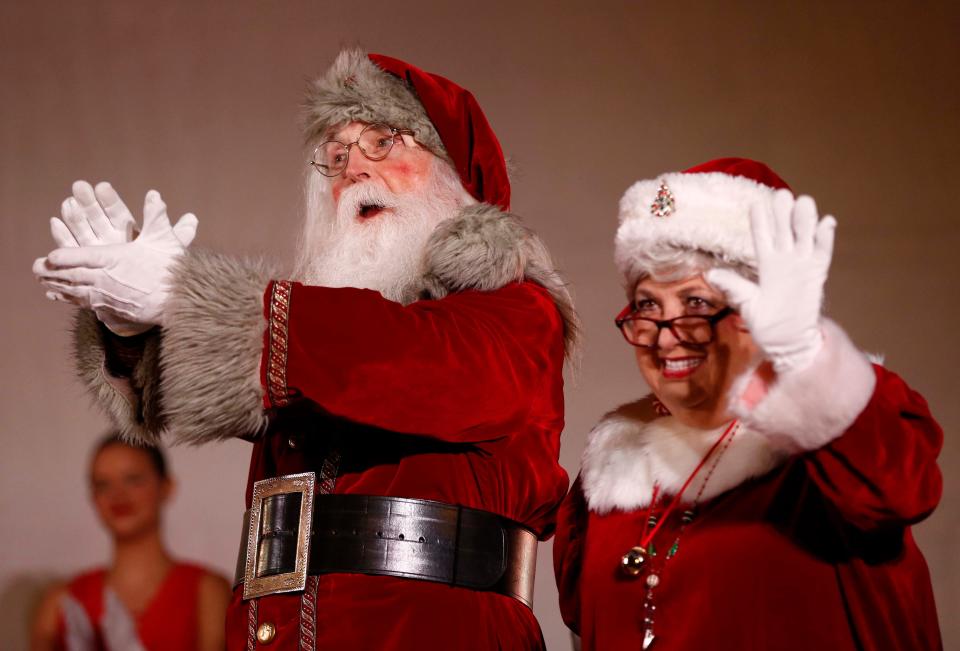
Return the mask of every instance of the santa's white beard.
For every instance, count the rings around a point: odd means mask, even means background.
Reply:
[[[308,220],[299,254],[297,279],[307,284],[331,287],[352,287],[376,290],[389,300],[398,301],[411,298],[408,294],[423,274],[422,263],[424,248],[429,237],[439,223],[454,216],[469,200],[457,177],[445,173],[437,162],[433,168],[431,179],[422,190],[397,195],[378,181],[367,181],[345,188],[335,206],[330,195],[323,196],[313,208],[321,213]],[[379,213],[369,217],[358,216],[363,205],[385,206]]]

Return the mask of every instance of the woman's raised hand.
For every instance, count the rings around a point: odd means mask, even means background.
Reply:
[[[787,190],[777,190],[770,210],[759,204],[752,205],[750,217],[758,269],[758,282],[753,282],[728,269],[713,269],[707,273],[706,280],[725,293],[732,305],[740,312],[757,344],[770,359],[778,373],[803,368],[810,364],[823,344],[819,321],[824,287],[832,255],[836,221],[831,215],[819,220],[814,200],[809,195],[796,198]]]

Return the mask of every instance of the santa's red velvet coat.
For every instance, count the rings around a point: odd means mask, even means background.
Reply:
[[[654,482],[673,496],[720,431],[705,432],[682,426],[671,416],[659,416],[651,399],[623,407],[605,418],[590,435],[581,475],[561,509],[554,550],[561,609],[565,623],[582,636],[583,651],[641,649],[644,636],[646,578],[651,568],[661,579],[653,591],[653,650],[806,650],[815,649],[921,650],[942,648],[928,569],[909,528],[930,514],[941,497],[941,477],[935,461],[943,438],[923,399],[892,372],[869,365],[834,324],[825,323],[826,345],[812,368],[776,383],[758,404],[736,403],[742,425],[704,488],[702,472],[680,500],[686,507],[703,487],[696,517],[678,537],[683,507],[677,509],[655,536],[653,566],[633,577],[620,570],[621,557],[642,539],[649,514],[663,515],[665,501],[650,506]],[[665,559],[673,541],[679,542],[675,556]],[[744,393],[748,377],[733,390]]]
[[[82,376],[128,435],[150,440],[166,429],[183,441],[200,442],[241,435],[254,442],[245,502],[250,506],[252,484],[259,479],[309,471],[317,473],[317,491],[429,499],[493,512],[522,524],[542,536],[550,533],[569,479],[557,461],[563,419],[562,367],[573,324],[569,298],[554,272],[535,263],[542,244],[512,216],[479,204],[444,224],[425,251],[425,276],[416,301],[403,305],[368,290],[318,287],[268,279],[276,276],[260,266],[201,251],[190,251],[176,264],[164,330],[125,340],[110,336],[90,312],[83,312],[77,322],[77,355]],[[541,631],[530,609],[512,597],[408,579],[340,573],[309,577],[306,591],[244,600],[239,587],[229,608],[227,633],[229,649],[259,648],[255,631],[266,622],[277,629],[269,649],[542,649]]]
[[[264,372],[267,406],[278,414],[266,435],[255,442],[247,495],[248,505],[253,481],[268,477],[314,470],[320,478],[336,466],[331,493],[425,498],[499,513],[541,534],[552,527],[555,511],[567,488],[567,475],[557,463],[562,417],[563,324],[546,290],[531,283],[515,283],[493,292],[468,291],[403,307],[371,291],[291,285],[286,326],[271,322],[262,368],[268,369],[269,338],[283,328],[288,350],[283,388],[274,387]],[[542,645],[539,627],[529,608],[508,596],[382,576],[333,574],[311,578],[306,595],[274,596],[243,603],[238,588],[228,615],[229,649],[246,649],[248,621],[271,622],[278,627],[276,645],[285,649],[437,649],[534,649]],[[277,409],[277,395],[295,396],[287,409]],[[303,646],[304,625],[313,629],[314,642]],[[268,307],[275,292],[272,285],[265,298]]]

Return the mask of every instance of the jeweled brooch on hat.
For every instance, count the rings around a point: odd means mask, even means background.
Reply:
[[[675,197],[665,182],[661,182],[654,200],[650,208],[652,215],[659,217],[666,217],[672,214],[675,209]]]

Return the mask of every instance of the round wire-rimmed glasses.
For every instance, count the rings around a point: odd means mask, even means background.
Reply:
[[[733,308],[728,306],[711,315],[685,315],[671,319],[660,320],[639,316],[635,311],[635,307],[632,302],[624,308],[615,319],[616,326],[630,345],[645,348],[657,348],[660,330],[667,327],[676,339],[682,344],[690,346],[705,346],[715,339],[715,324],[734,312]]]
[[[328,140],[317,146],[309,163],[321,174],[328,177],[334,177],[342,174],[348,163],[351,148],[356,145],[364,156],[369,160],[380,161],[386,158],[395,143],[397,136],[404,135],[415,136],[412,130],[400,129],[379,123],[366,125],[356,140],[347,144],[336,140]]]

